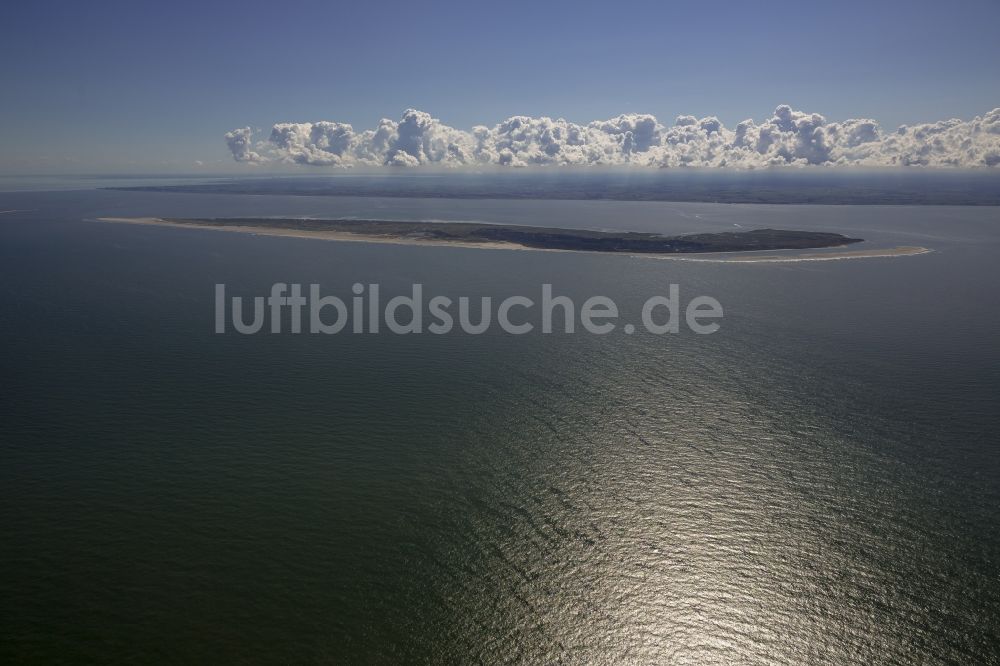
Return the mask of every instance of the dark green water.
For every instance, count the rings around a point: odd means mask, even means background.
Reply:
[[[788,207],[560,202],[361,200],[100,192],[0,194],[0,223],[0,663],[495,663],[836,664],[996,663],[1000,637],[1000,262],[1000,213],[996,208]],[[721,332],[711,336],[593,335],[213,335],[213,284],[224,281],[234,294],[260,295],[278,281],[318,284],[345,295],[353,282],[380,282],[387,297],[421,281],[426,291],[454,296],[536,294],[544,281],[571,296],[609,295],[633,321],[644,299],[677,282],[685,295],[711,294],[727,308]],[[672,232],[731,229],[733,224],[823,229],[894,245],[927,245],[934,254],[900,259],[764,265],[698,264],[607,256],[365,245],[82,222],[87,216],[114,215],[364,215],[403,219],[459,219]]]

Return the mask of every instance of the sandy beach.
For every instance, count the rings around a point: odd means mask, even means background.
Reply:
[[[305,238],[334,241],[406,245],[474,248],[485,249],[531,250],[565,252],[570,250],[531,248],[519,244],[504,242],[484,242],[454,241],[438,239],[406,238],[332,231],[303,231],[281,228],[253,227],[233,225],[217,226],[174,222],[154,217],[127,218],[123,217],[100,217],[98,221],[106,222],[173,227],[214,231],[246,233],[257,235]]]
[[[873,258],[888,258],[919,255],[934,252],[931,249],[919,246],[898,246],[900,247],[860,250],[852,250],[833,252],[820,252],[777,255],[761,255],[745,253],[723,253],[717,256],[699,257],[672,255],[646,255],[647,258],[686,261],[717,263],[786,263],[810,261],[828,261]]]

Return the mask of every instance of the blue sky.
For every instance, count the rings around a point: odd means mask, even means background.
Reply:
[[[338,120],[363,129],[414,106],[457,128],[494,124],[511,115],[563,117],[581,123],[633,112],[652,113],[667,125],[678,115],[717,116],[730,128],[743,118],[767,118],[780,102],[833,119],[874,118],[889,130],[900,124],[979,115],[1000,105],[1000,2],[695,3],[536,2],[243,2],[239,3],[133,2],[21,2],[5,4],[0,52],[0,168],[4,173],[122,171],[192,171],[197,159],[209,170],[233,170],[222,134],[245,125],[266,128],[278,121]]]

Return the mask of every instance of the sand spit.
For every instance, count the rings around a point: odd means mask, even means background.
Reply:
[[[900,246],[892,248],[806,253],[779,255],[758,255],[743,253],[732,253],[725,256],[716,256],[642,255],[645,258],[714,263],[787,263],[821,261],[829,261],[874,258],[888,258],[926,254],[934,250],[919,246]]]

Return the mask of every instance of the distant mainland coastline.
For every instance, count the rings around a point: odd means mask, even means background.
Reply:
[[[769,170],[734,172],[695,169],[652,172],[613,171],[599,172],[529,170],[512,173],[397,175],[363,175],[226,178],[209,182],[166,185],[119,186],[108,189],[162,193],[403,198],[462,199],[698,202],[736,204],[880,205],[1000,205],[1000,171],[964,172],[881,170]]]

